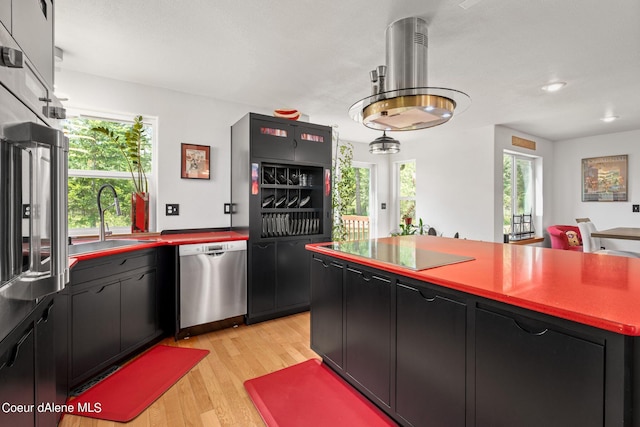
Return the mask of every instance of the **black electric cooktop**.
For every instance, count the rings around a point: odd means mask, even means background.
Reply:
[[[334,243],[326,247],[330,249],[348,254],[370,258],[377,261],[402,267],[418,271],[456,263],[464,262],[474,260],[473,257],[464,256],[433,251],[416,248],[414,242],[410,241],[391,244],[381,242],[376,239],[369,240],[351,241]]]

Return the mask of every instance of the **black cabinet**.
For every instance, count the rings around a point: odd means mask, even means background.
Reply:
[[[257,315],[267,312],[272,312],[275,308],[276,292],[276,242],[265,242],[263,243],[257,243],[250,246],[249,264],[248,303],[248,307],[249,313]]]
[[[72,317],[73,321],[72,334],[72,378],[80,377],[89,372],[94,372],[96,367],[100,367],[105,362],[117,355],[120,351],[120,281],[99,284],[76,294],[72,295]]]
[[[358,382],[372,398],[377,399],[379,404],[389,407],[391,394],[391,371],[392,297],[391,280],[372,270],[356,268],[349,266],[346,271],[345,287],[346,288],[346,374]]]
[[[489,426],[602,426],[604,418],[605,349],[603,343],[592,342],[565,331],[557,330],[551,325],[525,317],[479,309],[476,314],[476,427]]]
[[[503,303],[315,252],[312,261],[311,346],[329,366],[400,424],[410,426],[607,426],[640,426],[635,410],[639,401],[636,390],[640,385],[640,359],[637,354],[640,338],[618,334]]]
[[[158,299],[156,275],[155,269],[150,271],[143,272],[121,280],[120,284],[121,336],[121,350],[124,351],[153,336],[158,331]]]
[[[308,308],[310,295],[310,254],[305,250],[304,246],[312,241],[309,239],[286,240],[256,243],[249,246],[250,251],[249,258],[248,309],[247,322],[252,323],[279,316],[283,313],[291,313]]]
[[[312,241],[329,241],[331,234],[331,167],[332,133],[330,127],[249,113],[232,126],[231,169],[231,229],[248,230],[248,303],[247,324],[291,314],[308,309],[310,297],[310,256],[303,247]]]
[[[33,322],[29,321],[24,323],[4,340],[0,357],[0,404],[13,406],[0,410],[0,426],[31,426],[35,424],[34,398],[35,394],[34,344],[35,340]],[[23,405],[21,412],[17,405]]]
[[[274,118],[263,119],[256,115],[251,124],[251,153],[253,157],[267,159],[275,159],[283,161],[289,161],[313,163],[317,163],[322,160],[331,149],[332,139],[330,128],[315,126],[308,126],[303,122],[291,121]]]
[[[308,306],[310,297],[310,255],[305,249],[305,245],[310,243],[310,239],[302,239],[300,240],[285,240],[277,242],[277,269],[278,273],[277,284],[277,306],[284,308],[292,306],[303,305]]]
[[[64,305],[59,304],[58,295],[50,295],[40,300],[34,308],[12,332],[0,343],[0,402],[3,406],[0,412],[0,426],[30,426],[47,427],[57,425],[62,414],[52,410],[51,406],[42,408],[41,404],[50,405],[65,403],[67,396],[65,376],[67,371],[58,364],[59,360],[58,356],[63,350],[66,357],[66,348],[62,348],[65,339],[57,332],[64,332],[65,322],[56,323],[60,309],[64,309]]]
[[[35,328],[36,340],[35,347],[36,400],[36,405],[44,404],[65,403],[58,397],[58,382],[57,375],[63,376],[65,371],[56,372],[58,366],[57,361],[58,345],[63,344],[57,342],[55,318],[55,311],[60,308],[55,300],[52,298],[47,301],[46,300],[42,311],[38,311],[35,322]],[[55,426],[60,418],[61,414],[55,411],[39,410],[36,408],[36,418],[38,427],[45,426]],[[64,324],[62,324],[57,327],[64,327]]]
[[[158,276],[156,272],[156,249],[146,249],[115,255],[102,257],[81,262],[71,270],[70,292],[71,328],[69,387],[76,387],[121,360],[150,344],[164,333],[159,320]]]
[[[414,286],[398,283],[397,289],[396,362],[396,414],[404,420],[414,426],[420,426],[427,420],[433,426],[465,426],[466,305],[453,299],[447,294],[432,288]]]
[[[289,123],[278,121],[269,121],[256,118],[252,121],[251,128],[251,153],[253,157],[269,159],[290,160],[295,160],[294,129]]]
[[[324,361],[333,365],[334,369],[343,369],[343,338],[344,316],[343,309],[344,295],[343,280],[344,266],[340,264],[321,257],[314,256],[311,265],[311,325],[310,329],[311,339],[311,348],[323,357]]]

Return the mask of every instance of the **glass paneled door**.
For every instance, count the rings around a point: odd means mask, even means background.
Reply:
[[[342,218],[346,231],[348,240],[352,240],[369,239],[374,228],[375,220],[373,207],[375,202],[375,192],[373,187],[374,179],[374,168],[372,164],[357,162],[353,162],[353,166],[342,175],[341,180],[346,181],[350,184],[350,190],[345,204],[347,208],[345,213]]]

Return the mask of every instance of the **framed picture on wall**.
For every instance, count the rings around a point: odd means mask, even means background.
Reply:
[[[210,146],[188,144],[182,143],[181,146],[181,178],[186,179],[210,179]]]
[[[617,155],[613,156],[599,157],[582,159],[582,202],[593,201],[628,201],[628,155]]]

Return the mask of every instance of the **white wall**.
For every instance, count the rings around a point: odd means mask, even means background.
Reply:
[[[157,187],[150,192],[157,214],[155,230],[192,228],[229,227],[229,216],[223,213],[223,204],[230,200],[230,126],[249,112],[271,114],[256,107],[219,101],[214,99],[84,74],[65,71],[56,75],[56,92],[65,94],[70,100],[64,104],[69,107],[119,113],[132,116],[138,115],[158,117],[158,142],[156,179]],[[185,143],[211,146],[211,180],[180,179],[180,143]],[[165,216],[164,207],[166,203],[178,203],[180,207],[180,216]]]
[[[494,161],[496,166],[494,172],[494,192],[496,196],[496,202],[494,206],[494,225],[495,233],[494,238],[496,242],[502,241],[503,210],[503,173],[502,169],[504,149],[525,155],[536,157],[535,165],[536,183],[536,188],[542,188],[542,198],[536,198],[534,217],[534,224],[536,235],[542,237],[545,233],[546,227],[553,224],[553,193],[555,188],[554,183],[554,142],[514,130],[504,126],[495,126],[495,153]],[[536,149],[532,150],[512,145],[512,135],[536,142]]]
[[[632,213],[632,204],[640,204],[640,130],[617,133],[554,142],[554,176],[557,183],[553,192],[553,222],[557,224],[575,224],[575,218],[582,217],[589,217],[599,229],[618,227],[640,227],[640,213]],[[628,154],[628,202],[581,202],[581,160],[584,158]],[[607,239],[602,242],[607,249],[625,249],[640,252],[640,242]]]
[[[457,231],[461,238],[477,240],[495,241],[494,206],[496,198],[494,187],[494,128],[491,126],[462,131],[443,130],[443,131],[428,130],[418,131],[424,134],[424,141],[402,143],[401,135],[393,135],[401,141],[401,152],[390,157],[390,173],[394,171],[393,162],[416,159],[416,182],[417,199],[416,215],[446,237],[452,237]],[[397,224],[393,224],[392,228],[397,228]],[[503,234],[500,228],[499,235]]]

